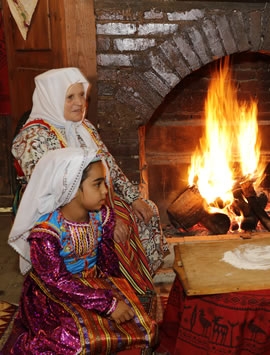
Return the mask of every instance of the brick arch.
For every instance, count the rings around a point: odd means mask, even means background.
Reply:
[[[266,26],[263,26],[264,20],[264,13],[252,12],[246,13],[239,11],[230,14],[222,12],[221,14],[209,16],[199,22],[174,33],[153,50],[148,51],[148,54],[142,53],[141,66],[136,62],[140,62],[139,53],[135,59],[132,70],[118,72],[118,85],[115,97],[120,104],[128,107],[130,112],[134,119],[129,119],[136,125],[146,124],[155,110],[162,102],[164,98],[179,82],[193,71],[198,69],[214,60],[220,59],[225,56],[246,51],[269,52],[270,48],[270,41],[268,32]]]
[[[138,127],[147,124],[168,93],[187,76],[194,71],[213,61],[229,55],[248,51],[268,53],[270,49],[270,32],[268,31],[270,14],[268,7],[263,4],[256,5],[256,8],[241,4],[235,7],[221,7],[217,9],[206,9],[201,11],[202,16],[192,21],[174,20],[177,27],[175,31],[157,35],[155,39],[157,45],[148,49],[120,54],[109,50],[108,42],[106,42],[106,60],[98,68],[98,74],[101,79],[98,83],[101,92],[104,87],[107,91],[105,99],[100,101],[98,116],[98,121],[103,137],[108,131],[107,144],[113,148],[113,152],[125,169],[126,162],[123,157],[122,150],[130,157],[138,160],[139,145],[138,140]],[[121,59],[116,64],[114,61],[118,54]],[[106,87],[102,85],[102,81],[106,75]],[[126,34],[125,39],[135,36]],[[108,80],[108,74],[113,80]],[[110,38],[111,44],[114,38]]]

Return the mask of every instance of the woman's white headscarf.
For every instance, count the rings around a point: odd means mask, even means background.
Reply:
[[[97,155],[97,151],[89,148],[64,148],[47,152],[39,161],[34,169],[19,206],[9,237],[8,242],[20,255],[20,269],[22,274],[26,274],[31,268],[30,253],[30,247],[27,239],[34,224],[42,215],[52,212],[61,206],[65,205],[73,199],[79,187],[83,171],[91,161],[102,160]]]
[[[88,81],[78,68],[72,67],[66,68],[52,69],[41,74],[35,77],[35,89],[33,95],[33,104],[30,116],[27,122],[29,122],[35,119],[43,119],[56,128],[64,128],[66,133],[67,145],[70,147],[79,147],[80,143],[77,137],[77,132],[85,143],[86,146],[91,146],[93,143],[88,132],[81,123],[83,121],[77,122],[67,121],[64,116],[64,109],[66,94],[70,86],[77,83],[82,83],[84,88],[85,98],[90,85]]]

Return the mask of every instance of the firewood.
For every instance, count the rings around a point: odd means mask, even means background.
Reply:
[[[244,195],[247,200],[250,207],[261,223],[269,232],[270,230],[270,218],[262,206],[262,202],[261,201],[257,196],[253,185],[251,181],[246,181],[240,184]]]
[[[241,182],[234,186],[233,192],[234,200],[231,206],[231,210],[238,216],[243,216],[243,219],[240,224],[240,228],[245,231],[256,230],[259,219],[258,218],[253,211],[245,196],[243,195],[243,191],[241,187]],[[258,204],[260,205],[263,210],[266,207],[268,200],[266,195],[263,191],[258,195],[255,193]],[[247,186],[246,184],[242,186]],[[235,227],[237,230],[236,226]]]
[[[195,186],[187,188],[183,193],[181,193],[178,197],[169,207],[167,211],[170,220],[173,225],[177,228],[181,228],[187,230],[196,224],[201,223],[205,227],[213,234],[226,234],[230,227],[230,220],[228,216],[222,213],[209,213],[206,207],[206,203]]]
[[[256,215],[252,213],[250,216],[243,217],[243,219],[240,224],[240,228],[244,231],[249,231],[256,230],[256,229],[259,219],[255,216]]]
[[[182,228],[185,230],[187,230],[196,224],[200,222],[201,218],[204,216],[205,212],[205,207],[204,209],[205,202],[197,188],[194,186],[189,187],[177,197],[175,201],[171,204],[167,210],[168,216],[170,220],[174,227],[178,228]]]
[[[208,213],[206,212],[200,221],[202,225],[203,225],[211,232],[215,235],[224,234],[225,234],[229,231],[231,222],[229,217],[226,214],[222,213]]]
[[[254,213],[252,211],[252,210],[245,198],[244,199],[242,190],[240,184],[237,184],[233,189],[233,194],[234,200],[231,206],[231,210],[238,216],[242,216],[247,217]]]

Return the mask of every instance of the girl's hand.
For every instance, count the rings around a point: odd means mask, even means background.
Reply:
[[[120,324],[130,320],[134,317],[135,313],[134,313],[133,309],[124,302],[120,300],[117,304],[116,309],[111,313],[110,317],[118,324]]]
[[[121,243],[125,244],[125,243],[129,238],[129,229],[128,225],[124,223],[121,219],[117,218],[116,217],[116,222],[114,232],[114,239],[117,243]]]
[[[134,212],[138,219],[144,221],[146,225],[147,224],[148,224],[151,218],[153,217],[154,213],[152,209],[145,201],[141,199],[137,199],[132,203],[132,207]]]

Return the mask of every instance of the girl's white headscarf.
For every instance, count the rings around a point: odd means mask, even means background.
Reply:
[[[97,151],[89,148],[64,148],[47,152],[39,161],[34,169],[19,206],[9,237],[8,242],[20,255],[20,269],[22,274],[26,274],[31,268],[30,253],[30,247],[27,239],[34,224],[42,215],[52,212],[61,206],[65,205],[73,199],[79,187],[83,171],[91,161],[102,160],[97,155]]]
[[[83,121],[77,122],[67,121],[64,116],[64,109],[66,94],[70,86],[77,83],[82,83],[84,88],[85,96],[86,97],[90,84],[78,68],[72,67],[67,68],[52,69],[41,74],[35,77],[35,89],[33,95],[33,106],[27,123],[35,119],[43,119],[56,128],[64,128],[66,133],[67,145],[70,147],[79,147],[80,145],[76,133],[78,133],[85,143],[86,146],[91,146],[93,142],[89,137],[89,133],[81,123]],[[82,121],[83,119],[84,113],[82,116]]]

